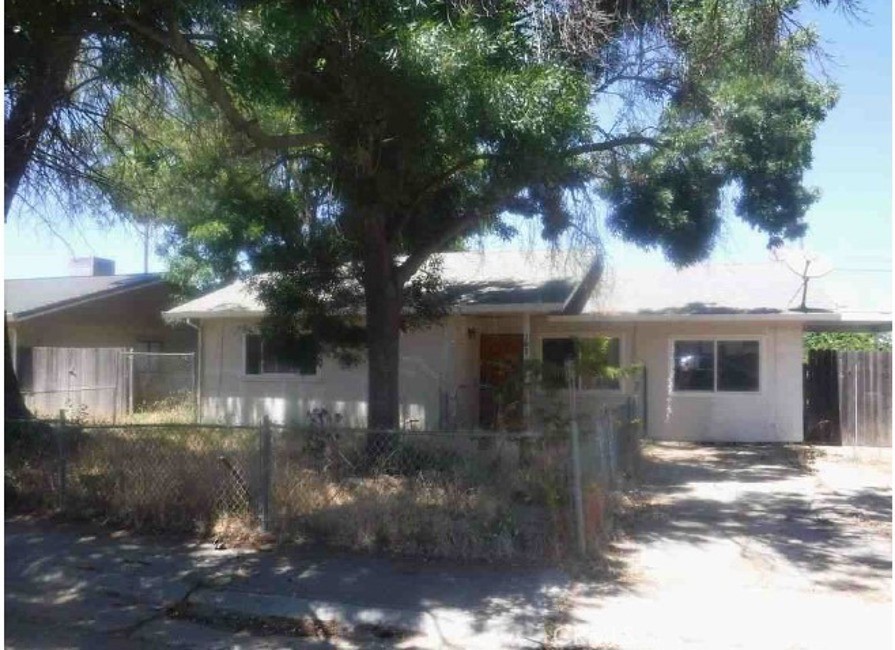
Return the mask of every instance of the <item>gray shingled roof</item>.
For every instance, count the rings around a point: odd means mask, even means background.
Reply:
[[[699,264],[679,271],[670,267],[642,268],[609,265],[601,281],[583,309],[583,313],[608,316],[713,315],[770,315],[791,312],[799,307],[801,279],[780,262],[756,264]],[[449,253],[441,255],[443,278],[452,287],[460,311],[483,312],[493,310],[558,311],[585,272],[587,260],[565,255],[554,256],[542,251],[528,252],[490,251],[486,253]],[[246,282],[238,282],[165,312],[168,319],[220,317],[264,314],[263,306]],[[807,306],[812,312],[837,313],[848,310],[826,292],[826,277],[809,282]]]
[[[161,274],[134,274],[130,275],[98,276],[80,276],[5,280],[5,312],[14,319],[32,316],[49,309],[55,309],[87,299],[98,298],[104,295],[132,289],[161,281]]]

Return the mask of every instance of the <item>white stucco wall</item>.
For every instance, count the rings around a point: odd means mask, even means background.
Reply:
[[[316,375],[312,377],[273,375],[244,375],[244,335],[253,325],[253,320],[207,320],[202,322],[202,374],[201,397],[203,421],[250,425],[258,423],[267,414],[274,423],[304,423],[311,409],[324,408],[332,414],[340,414],[346,426],[365,427],[367,415],[367,368],[365,363],[346,368],[331,358],[325,358]],[[425,428],[438,427],[441,397],[447,384],[451,381],[451,327],[438,326],[423,332],[411,333],[401,339],[401,420],[404,425]]]
[[[730,441],[753,442],[780,441],[795,442],[803,439],[802,334],[800,325],[773,325],[738,323],[689,324],[641,324],[634,328],[634,356],[645,364],[647,371],[648,437],[666,440]],[[674,393],[673,388],[672,342],[676,337],[709,339],[718,337],[758,339],[760,343],[760,390],[755,393]]]
[[[643,363],[647,373],[647,432],[650,438],[670,440],[730,441],[801,441],[802,437],[802,334],[799,324],[735,323],[686,324],[682,323],[569,323],[550,321],[544,316],[530,317],[531,356],[538,359],[543,337],[594,334],[620,337],[622,364]],[[243,371],[243,335],[254,321],[208,320],[202,322],[202,415],[205,422],[256,423],[266,414],[279,423],[304,421],[309,410],[320,407],[342,415],[347,426],[366,426],[366,364],[345,368],[327,358],[315,377],[246,376]],[[401,343],[401,421],[422,428],[474,428],[478,421],[478,340],[482,333],[523,333],[523,317],[517,316],[455,316],[436,327],[404,336]],[[756,339],[760,341],[760,391],[756,393],[679,394],[672,390],[671,346],[675,337],[719,337]],[[586,414],[601,405],[625,399],[621,391],[583,391],[579,396],[579,411]],[[624,390],[631,390],[630,380],[625,380]]]

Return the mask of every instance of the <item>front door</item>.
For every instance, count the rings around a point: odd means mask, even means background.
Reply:
[[[479,402],[479,424],[483,429],[521,429],[523,425],[523,336],[519,334],[482,334],[480,340],[480,379]]]

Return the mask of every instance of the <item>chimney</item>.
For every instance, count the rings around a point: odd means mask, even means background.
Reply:
[[[110,276],[115,275],[115,262],[112,260],[93,256],[89,257],[72,258],[69,263],[70,276]]]

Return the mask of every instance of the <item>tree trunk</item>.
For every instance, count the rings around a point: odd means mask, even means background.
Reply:
[[[67,80],[74,64],[83,33],[82,29],[74,29],[48,43],[42,60],[30,62],[30,78],[25,80],[5,121],[4,142],[4,223],[8,220],[10,208],[42,136],[56,107],[65,96]],[[7,327],[4,321],[5,406],[3,415],[8,419],[27,418],[31,415],[24,402],[12,362]]]
[[[47,43],[39,60],[29,62],[29,76],[16,94],[14,103],[5,121],[4,144],[4,221],[8,219],[10,207],[42,136],[54,111],[66,95],[68,79],[75,61],[84,29],[72,26],[70,30]]]
[[[365,290],[368,361],[368,426],[372,431],[367,440],[367,460],[375,460],[391,450],[394,444],[394,436],[389,433],[399,427],[399,355],[402,299],[402,288],[381,221],[368,218],[365,241]]]
[[[29,419],[31,415],[25,403],[21,392],[19,383],[13,367],[8,332],[8,328],[4,322],[4,358],[5,368],[4,391],[5,396],[4,415],[5,419]]]

